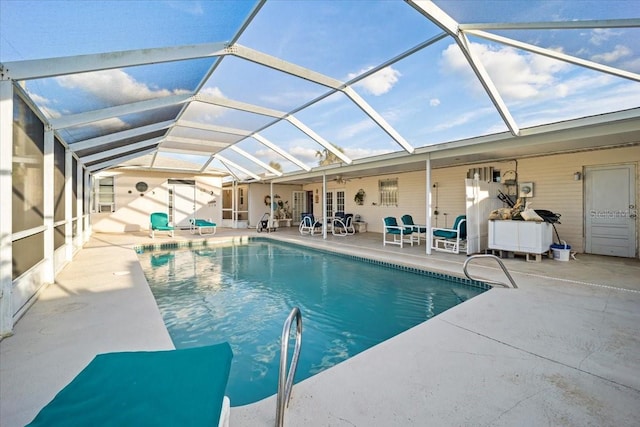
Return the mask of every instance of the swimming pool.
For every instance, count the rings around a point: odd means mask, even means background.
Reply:
[[[300,307],[303,318],[302,347],[295,382],[301,381],[410,328],[482,292],[485,288],[469,285],[470,281],[448,280],[411,269],[401,270],[388,265],[267,240],[253,240],[245,244],[230,244],[198,248],[142,252],[138,256],[165,323],[176,348],[184,348],[227,341],[231,344],[234,355],[227,392],[233,406],[249,404],[276,393],[281,334],[284,321],[293,307]]]

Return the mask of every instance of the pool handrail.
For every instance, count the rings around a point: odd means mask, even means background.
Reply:
[[[463,271],[466,277],[472,280],[478,280],[491,285],[500,286],[506,288],[510,287],[505,283],[483,279],[475,278],[470,275],[467,270],[470,262],[475,259],[482,258],[488,258],[495,259],[498,263],[509,280],[509,281],[514,289],[518,288],[513,278],[500,258],[494,255],[488,254],[478,254],[470,256],[466,259],[463,265]]]
[[[284,422],[284,416],[285,406],[288,407],[294,377],[298,362],[301,344],[302,328],[302,316],[299,307],[294,307],[284,323],[281,341],[281,352],[278,383],[276,421],[276,427],[282,427]],[[292,323],[295,317],[296,323],[296,341],[292,360],[285,380],[285,373],[287,365],[287,359],[289,342]]]

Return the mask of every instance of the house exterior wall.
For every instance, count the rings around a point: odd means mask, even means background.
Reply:
[[[502,173],[511,170],[517,171],[518,182],[532,182],[534,186],[534,197],[528,199],[532,208],[548,210],[561,215],[560,224],[556,224],[558,235],[578,252],[584,252],[585,243],[584,180],[574,181],[574,172],[582,172],[588,166],[631,164],[636,165],[636,202],[640,202],[640,150],[636,146],[584,152],[534,157],[516,160],[432,169],[432,207],[439,212],[432,217],[432,226],[437,227],[451,226],[456,216],[465,213],[465,179],[470,168],[492,167]],[[403,214],[412,214],[415,223],[425,224],[426,220],[426,171],[352,179],[343,184],[338,184],[332,181],[327,182],[327,189],[344,189],[346,193],[346,209],[347,213],[360,214],[369,231],[382,233],[382,219],[387,216],[394,216],[399,219]],[[378,180],[398,177],[399,193],[398,207],[379,206]],[[353,199],[360,188],[366,192],[364,205],[357,205]],[[304,185],[306,190],[322,193],[322,184]],[[314,212],[320,217],[322,210],[322,198],[314,205]],[[518,194],[515,187],[511,194]],[[506,194],[509,188],[501,190]]]
[[[255,227],[264,214],[270,212],[270,207],[265,204],[265,197],[271,194],[271,184],[251,183],[249,190],[249,227]],[[292,207],[293,197],[292,192],[302,190],[302,185],[284,184],[273,184],[273,195],[279,195],[282,202],[288,202],[289,206]]]
[[[93,212],[91,217],[93,232],[136,232],[149,230],[149,215],[154,212],[168,212],[169,183],[167,179],[192,179],[196,181],[195,197],[196,205],[196,217],[220,223],[222,218],[221,209],[221,178],[209,176],[195,176],[191,174],[171,174],[139,171],[115,171],[109,174],[114,176],[115,212]],[[135,184],[141,181],[148,183],[148,189],[144,192],[136,191]]]

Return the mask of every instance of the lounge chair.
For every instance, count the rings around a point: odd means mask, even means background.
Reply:
[[[333,221],[332,232],[333,235],[342,236],[346,236],[355,234],[355,228],[353,224],[353,214],[344,214],[340,215],[337,211]]]
[[[229,421],[229,400],[224,394],[228,379],[233,355],[230,345],[226,343],[178,350],[122,352],[97,355],[89,364],[40,411],[29,426],[98,426],[102,425],[125,426],[227,426]]]
[[[383,246],[386,246],[386,244],[396,244],[402,247],[405,242],[410,243],[412,247],[414,240],[413,235],[413,229],[408,227],[403,226],[399,226],[395,217],[387,217],[383,219]],[[393,236],[393,241],[387,240],[387,236],[388,234]]]
[[[266,230],[267,232],[276,231],[277,227],[274,226],[273,221],[270,220],[270,214],[268,213],[264,213],[260,220],[258,222],[256,226],[256,230],[257,232],[261,232]]]
[[[322,227],[322,221],[316,221],[313,214],[309,213],[301,213],[301,222],[299,226],[299,232],[302,234],[307,234],[314,235],[315,230]]]
[[[155,231],[169,231],[172,238],[174,235],[174,226],[169,225],[168,214],[161,212],[155,212],[150,215],[150,220],[151,238],[155,238]]]
[[[190,228],[191,234],[195,234],[196,229],[201,236],[208,235],[215,235],[217,226],[216,223],[201,219],[192,218],[188,221],[190,221]],[[206,230],[211,230],[207,233]],[[205,232],[202,232],[204,228]]]
[[[417,240],[419,246],[420,244],[420,240],[426,240],[426,232],[427,230],[426,225],[419,224],[415,224],[411,215],[407,214],[401,217],[402,224],[411,229],[417,234]],[[422,238],[421,236],[422,233]]]
[[[466,228],[466,215],[458,215],[455,220],[452,228],[432,228],[431,235],[432,250],[447,252],[458,254],[461,249],[466,249],[466,239],[467,235]]]

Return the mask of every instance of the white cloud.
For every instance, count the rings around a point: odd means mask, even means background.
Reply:
[[[594,55],[591,58],[592,61],[603,63],[612,63],[617,61],[622,58],[629,57],[633,53],[631,49],[623,45],[616,45],[613,51]]]
[[[171,8],[192,15],[203,15],[204,11],[202,5],[200,1],[187,1],[183,0],[177,1],[173,1],[169,0],[164,2]]]
[[[340,139],[347,139],[352,138],[377,126],[371,119],[367,118],[362,120],[358,122],[340,129]]]
[[[620,32],[617,32],[611,29],[595,29],[590,32],[591,36],[588,43],[598,46],[607,41],[612,37],[620,35]]]
[[[386,67],[381,70],[367,77],[354,85],[361,88],[366,92],[375,96],[379,96],[389,92],[398,81],[401,74],[399,71],[390,67]],[[353,73],[349,74],[348,78],[351,79],[369,70],[365,69],[357,73]]]
[[[202,102],[194,102],[189,105],[183,117],[185,120],[200,121],[211,123],[216,119],[224,115],[226,108],[215,105]],[[199,94],[216,98],[226,98],[222,92],[218,87],[206,87]]]
[[[70,89],[78,89],[91,94],[110,105],[120,105],[132,102],[178,94],[189,92],[185,90],[179,90],[171,91],[164,89],[153,89],[143,83],[137,81],[122,70],[116,69],[78,74],[56,77],[56,80],[60,86]]]
[[[471,48],[478,57],[501,94],[507,100],[520,100],[538,96],[545,89],[557,85],[557,74],[568,68],[568,64],[539,55],[528,53],[522,53],[513,48],[505,46],[493,46],[482,44],[472,43]],[[467,61],[455,44],[451,44],[442,53],[443,60],[442,64],[445,72],[454,72],[464,77],[469,88],[476,91],[482,91],[482,87]]]
[[[431,100],[430,98],[429,104],[430,106],[435,107],[439,106],[441,102],[438,98],[432,98]]]
[[[317,152],[322,150],[322,146],[321,148],[320,145],[318,149],[314,149],[297,145],[294,145],[289,151],[290,154],[305,163],[309,164],[313,163],[317,163],[319,159],[316,155]]]

